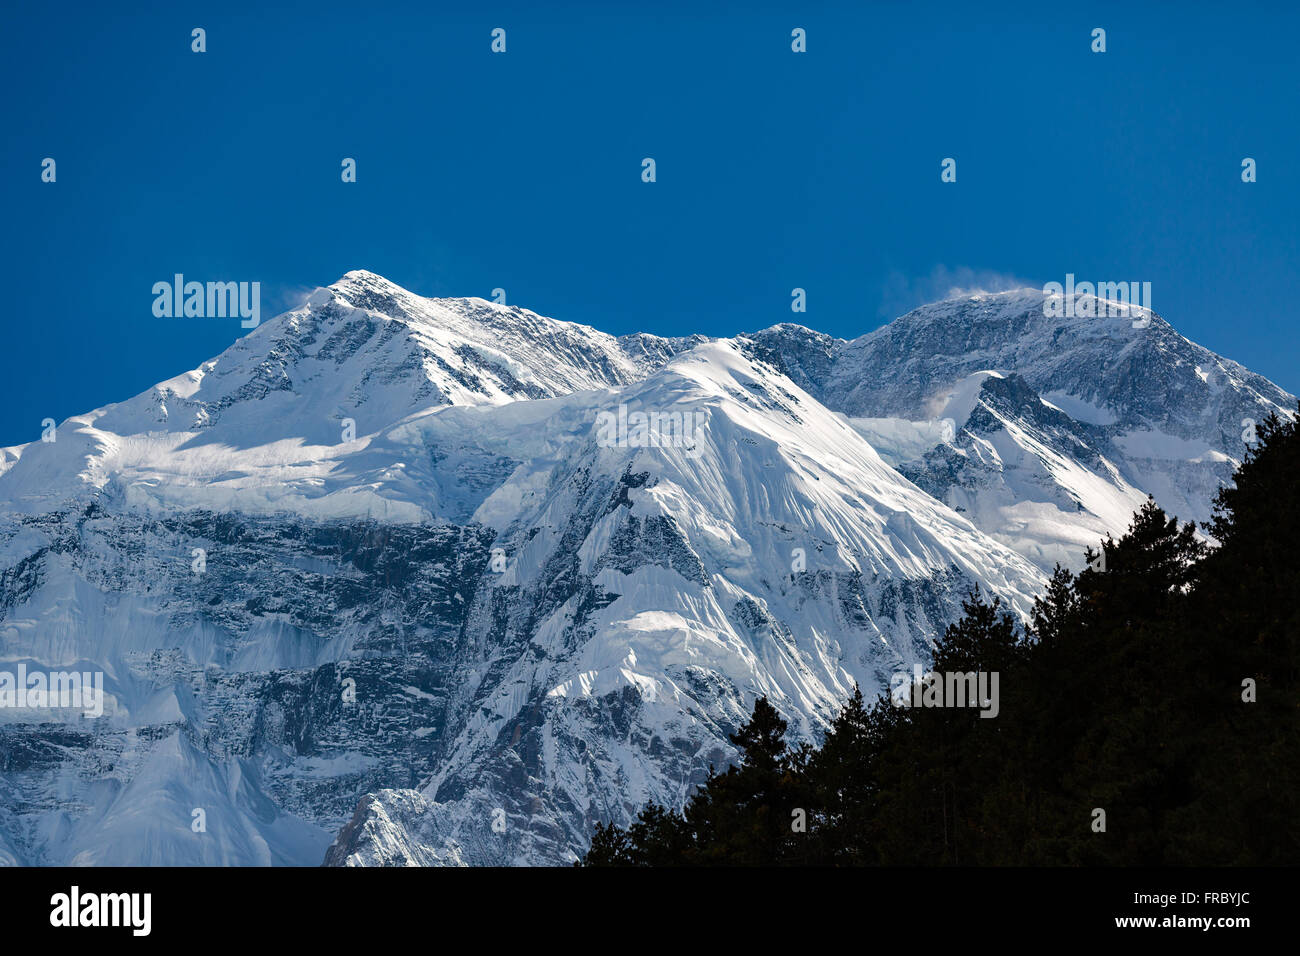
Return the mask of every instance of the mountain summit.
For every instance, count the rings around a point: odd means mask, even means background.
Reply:
[[[776,326],[752,337],[781,356],[788,375],[828,407],[843,414],[904,474],[987,532],[1048,570],[1056,563],[1077,567],[1083,547],[1107,532],[1121,531],[1149,493],[1169,513],[1187,520],[1208,521],[1211,499],[1239,463],[1256,424],[1271,413],[1291,415],[1296,399],[1263,377],[1184,338],[1157,314],[1137,306],[1124,316],[1106,316],[1107,303],[1088,296],[1071,318],[1046,316],[1041,289],[958,297],[925,306],[848,343],[792,325]]]

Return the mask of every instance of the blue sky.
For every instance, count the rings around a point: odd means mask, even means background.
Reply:
[[[554,1],[546,4],[182,4],[29,4],[6,11],[0,30],[0,77],[6,98],[0,191],[6,319],[0,445],[37,439],[41,423],[125,398],[214,356],[244,332],[237,319],[155,319],[151,286],[179,272],[194,280],[261,281],[264,318],[352,268],[370,268],[423,295],[488,295],[502,286],[510,303],[615,332],[732,334],[790,320],[850,338],[952,288],[1084,279],[1151,281],[1155,308],[1188,336],[1300,392],[1297,253],[1300,212],[1300,95],[1294,51],[1300,16],[1293,4],[958,5],[885,3],[611,4]],[[807,289],[808,313],[791,315],[790,290]],[[1107,29],[1107,53],[1090,52],[1092,28]],[[357,159],[357,183],[340,182],[342,158]],[[940,182],[942,158],[957,159],[957,183]],[[207,30],[207,53],[191,53],[191,28]],[[507,53],[490,52],[492,28],[507,30]],[[808,52],[791,53],[792,28],[806,29]],[[1242,158],[1257,160],[1258,182],[1241,182]],[[41,183],[42,158],[57,160],[57,182]],[[641,182],[642,158],[656,159],[657,183]]]

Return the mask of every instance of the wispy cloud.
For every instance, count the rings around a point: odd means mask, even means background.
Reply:
[[[933,268],[927,276],[909,277],[898,271],[891,272],[884,284],[878,314],[881,319],[890,320],[924,304],[953,297],[1038,287],[1042,284],[992,270],[975,269],[963,266],[949,267],[940,265]]]
[[[268,318],[296,308],[303,305],[316,287],[284,283],[263,282],[263,316]]]

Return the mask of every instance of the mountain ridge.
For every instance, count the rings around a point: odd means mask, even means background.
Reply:
[[[675,804],[733,751],[727,738],[765,693],[803,738],[818,733],[855,682],[871,689],[920,662],[976,583],[1024,616],[1054,561],[1080,562],[1083,547],[1123,525],[1146,494],[1203,508],[1234,453],[1228,422],[1285,408],[1289,395],[1183,338],[1155,316],[1082,328],[1045,318],[1031,291],[944,301],[848,342],[787,323],[735,338],[616,336],[478,299],[426,299],[359,269],[261,326],[198,369],[58,425],[56,440],[5,449],[0,475],[0,656],[7,662],[104,670],[108,702],[101,723],[50,713],[1,710],[0,851],[10,862],[319,864],[565,862],[573,859],[598,819],[624,822],[648,800]],[[601,436],[601,415],[625,421],[639,412],[679,423],[676,432]],[[191,832],[189,810],[201,807],[221,834]]]

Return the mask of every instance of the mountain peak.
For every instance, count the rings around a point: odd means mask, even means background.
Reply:
[[[418,309],[420,302],[428,301],[378,274],[365,270],[352,270],[330,285],[325,292],[332,293],[332,297],[352,307],[395,318],[410,318]],[[328,304],[313,296],[308,305],[317,306]]]
[[[339,288],[353,286],[382,286],[401,289],[397,284],[381,275],[365,269],[354,269],[347,272],[332,284],[331,288]]]
[[[1069,298],[1063,294],[1051,295],[1041,288],[1025,288],[994,292],[977,292],[952,296],[919,306],[871,334],[878,334],[895,326],[902,328],[921,322],[949,322],[957,320],[974,327],[984,327],[1010,335],[1020,335],[1026,329],[1064,328],[1077,334],[1104,334],[1132,338],[1134,334],[1155,326],[1164,329],[1172,328],[1149,307],[1129,303],[1122,298],[1105,298],[1095,294],[1074,292]]]

